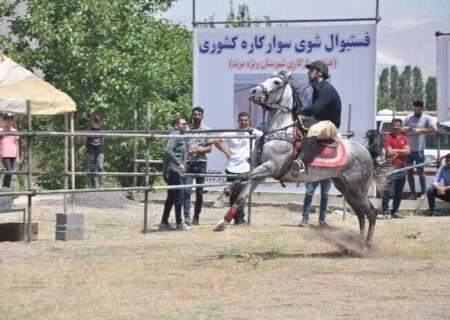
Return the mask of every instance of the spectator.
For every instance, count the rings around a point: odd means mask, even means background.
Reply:
[[[437,212],[435,205],[435,199],[436,197],[447,202],[450,202],[450,153],[445,156],[445,164],[440,167],[433,180],[431,185],[427,191],[428,202],[431,216],[440,216],[441,214]],[[439,185],[439,181],[443,180],[443,186]]]
[[[0,140],[0,154],[2,158],[2,162],[4,167],[6,171],[13,171],[14,169],[15,163],[19,163],[19,136],[3,136]],[[4,114],[3,121],[3,125],[0,129],[0,131],[7,132],[13,132],[18,130],[13,127],[14,118],[13,114],[8,112],[9,113]],[[11,184],[12,174],[5,174],[3,181],[3,187],[11,188]]]
[[[319,224],[322,228],[327,226],[326,219],[328,202],[328,198],[329,192],[331,185],[331,179],[325,179],[320,181],[314,182],[310,182],[306,183],[306,190],[304,199],[303,210],[303,216],[302,220],[299,225],[301,227],[307,227],[309,223],[309,218],[313,196],[316,189],[319,184],[321,189],[320,208],[319,220]]]
[[[250,139],[240,138],[232,138],[228,139],[217,139],[213,141],[218,150],[224,153],[228,160],[225,172],[228,174],[241,174],[250,171]],[[238,129],[250,129],[250,120],[248,112],[240,112],[238,115]],[[245,202],[239,207],[238,212],[234,218],[234,224],[242,224],[246,223],[244,210],[245,208]],[[249,134],[246,132],[239,132],[235,133],[224,133],[223,137],[244,136]],[[233,193],[230,197],[230,206],[234,203],[238,195]],[[253,129],[254,134],[258,135],[262,135],[262,132],[256,129]],[[228,177],[226,182],[232,182],[237,179],[233,177]],[[227,148],[224,147],[223,140],[227,144]]]
[[[402,119],[394,118],[391,123],[391,132],[384,137],[384,145],[386,153],[386,157],[395,169],[403,168],[405,163],[405,157],[411,153],[408,139],[402,132]],[[406,180],[405,170],[388,175],[388,185],[387,185],[383,195],[382,204],[383,219],[388,219],[389,201],[392,195],[393,201],[391,213],[392,218],[405,218],[398,212],[402,196],[403,190]]]
[[[88,168],[90,183],[90,188],[96,188],[96,184],[95,173],[96,171],[100,172],[100,173],[104,171],[103,167],[104,163],[104,152],[103,148],[104,142],[104,138],[97,136],[91,137],[87,136],[83,138],[83,143],[87,150],[87,154]],[[100,131],[102,126],[102,118],[98,115],[93,115],[91,119],[91,125],[88,131]],[[99,188],[102,189],[104,186],[104,176],[99,174],[98,179]]]
[[[165,144],[163,160],[163,169],[164,179],[167,185],[183,185],[186,171],[186,142],[184,138],[169,138]],[[167,196],[164,207],[161,223],[159,227],[159,231],[171,231],[175,229],[169,224],[169,217],[172,206],[175,206],[176,227],[175,230],[182,231],[189,231],[191,228],[182,221],[182,209],[184,189],[169,189],[167,192]],[[183,117],[177,117],[174,122],[174,130],[169,134],[174,135],[184,134],[187,129],[187,120]]]
[[[207,158],[206,154],[211,152],[211,148],[212,140],[205,138],[193,138],[191,139],[187,139],[187,162],[186,173],[193,174],[205,174],[207,171]],[[192,122],[189,126],[190,131],[210,130],[209,127],[202,125],[202,123],[204,112],[203,108],[199,107],[195,107],[192,111]],[[203,187],[199,187],[195,189],[196,194],[196,198],[194,211],[194,215],[192,220],[192,224],[197,225],[199,224],[199,219],[203,203]],[[190,215],[191,197],[192,189],[188,188],[184,190],[184,215],[186,224],[190,225]],[[192,184],[195,178],[196,184],[203,184],[206,178],[202,177],[186,176],[185,180],[185,184]]]
[[[403,129],[407,135],[410,143],[411,153],[406,158],[405,166],[410,166],[414,164],[421,164],[425,162],[424,150],[425,140],[424,135],[432,133],[437,131],[437,127],[431,116],[423,113],[424,105],[422,101],[414,101],[412,104],[413,113],[406,116],[404,120],[405,126]],[[419,180],[421,188],[421,198],[425,200],[426,194],[426,181],[424,167],[418,167],[417,170],[419,176]],[[414,177],[414,169],[412,169],[407,171],[408,181],[411,193],[410,200],[416,200],[416,193]]]

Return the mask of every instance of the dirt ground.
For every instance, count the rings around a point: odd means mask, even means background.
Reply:
[[[91,201],[79,201],[74,211],[85,214],[86,239],[81,241],[55,241],[55,214],[62,211],[61,200],[37,201],[33,208],[34,221],[39,223],[39,240],[31,243],[17,242],[0,242],[0,319],[303,319],[450,319],[450,217],[409,216],[401,220],[378,220],[375,235],[376,247],[368,256],[356,257],[348,254],[333,243],[321,237],[315,228],[299,228],[300,214],[283,208],[265,207],[253,207],[251,226],[229,226],[224,232],[216,233],[211,231],[226,209],[204,208],[200,226],[194,226],[191,232],[155,232],[162,210],[162,205],[152,204],[150,208],[151,233],[142,234],[143,204],[114,198],[115,201],[100,201],[92,194]],[[356,217],[348,214],[344,222],[341,215],[330,215],[328,221],[344,235],[354,235],[358,229]],[[0,222],[20,222],[20,214],[0,214]],[[314,225],[318,218],[316,214],[311,217]]]

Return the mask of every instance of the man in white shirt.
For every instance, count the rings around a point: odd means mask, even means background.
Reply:
[[[240,138],[231,138],[227,139],[215,139],[214,144],[218,150],[225,154],[228,160],[226,170],[226,174],[241,174],[250,171],[250,139]],[[238,129],[249,129],[250,119],[248,112],[240,112],[238,116]],[[234,220],[234,224],[241,224],[246,223],[244,210],[245,204],[243,203],[239,208]],[[221,135],[225,137],[235,137],[249,135],[247,132],[228,132]],[[238,194],[232,194],[230,197],[230,206],[233,204]],[[262,132],[256,129],[253,129],[255,135],[262,135]],[[227,178],[228,183],[236,180],[236,178]],[[227,146],[226,148],[224,145],[224,141]]]

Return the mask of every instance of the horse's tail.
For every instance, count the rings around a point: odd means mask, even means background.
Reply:
[[[374,179],[379,189],[383,189],[386,184],[386,175],[387,171],[391,168],[390,164],[385,161],[382,157],[383,153],[383,138],[378,130],[368,130],[366,133],[366,138],[367,148],[371,155],[373,160],[374,168]]]

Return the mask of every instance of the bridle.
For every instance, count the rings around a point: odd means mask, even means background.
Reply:
[[[283,96],[286,88],[289,83],[282,76],[278,75],[273,75],[269,79],[273,78],[277,78],[281,80],[281,83],[275,86],[269,90],[268,88],[261,83],[255,86],[261,88],[264,99],[264,102],[258,103],[263,109],[264,113],[267,111],[281,110],[287,112],[293,111],[285,105],[279,103]],[[282,89],[283,90],[280,95],[278,101],[273,103],[267,103],[270,94],[277,92]],[[264,118],[265,120],[265,115]]]
[[[281,83],[275,86],[269,90],[263,83],[256,85],[261,89],[263,96],[263,101],[255,103],[261,106],[263,110],[263,123],[267,122],[266,121],[266,111],[277,111],[290,112],[292,115],[293,123],[284,127],[275,129],[269,131],[263,130],[265,135],[278,131],[282,131],[299,124],[303,128],[303,124],[297,113],[297,107],[295,105],[297,101],[294,96],[293,98],[294,92],[291,96],[288,101],[294,99],[292,108],[287,107],[286,105],[280,104],[282,98],[287,85],[290,85],[283,75],[277,74],[270,77],[269,79],[274,78],[280,79]],[[270,94],[278,91],[283,90],[277,102],[267,103]],[[297,102],[301,104],[301,100]]]

